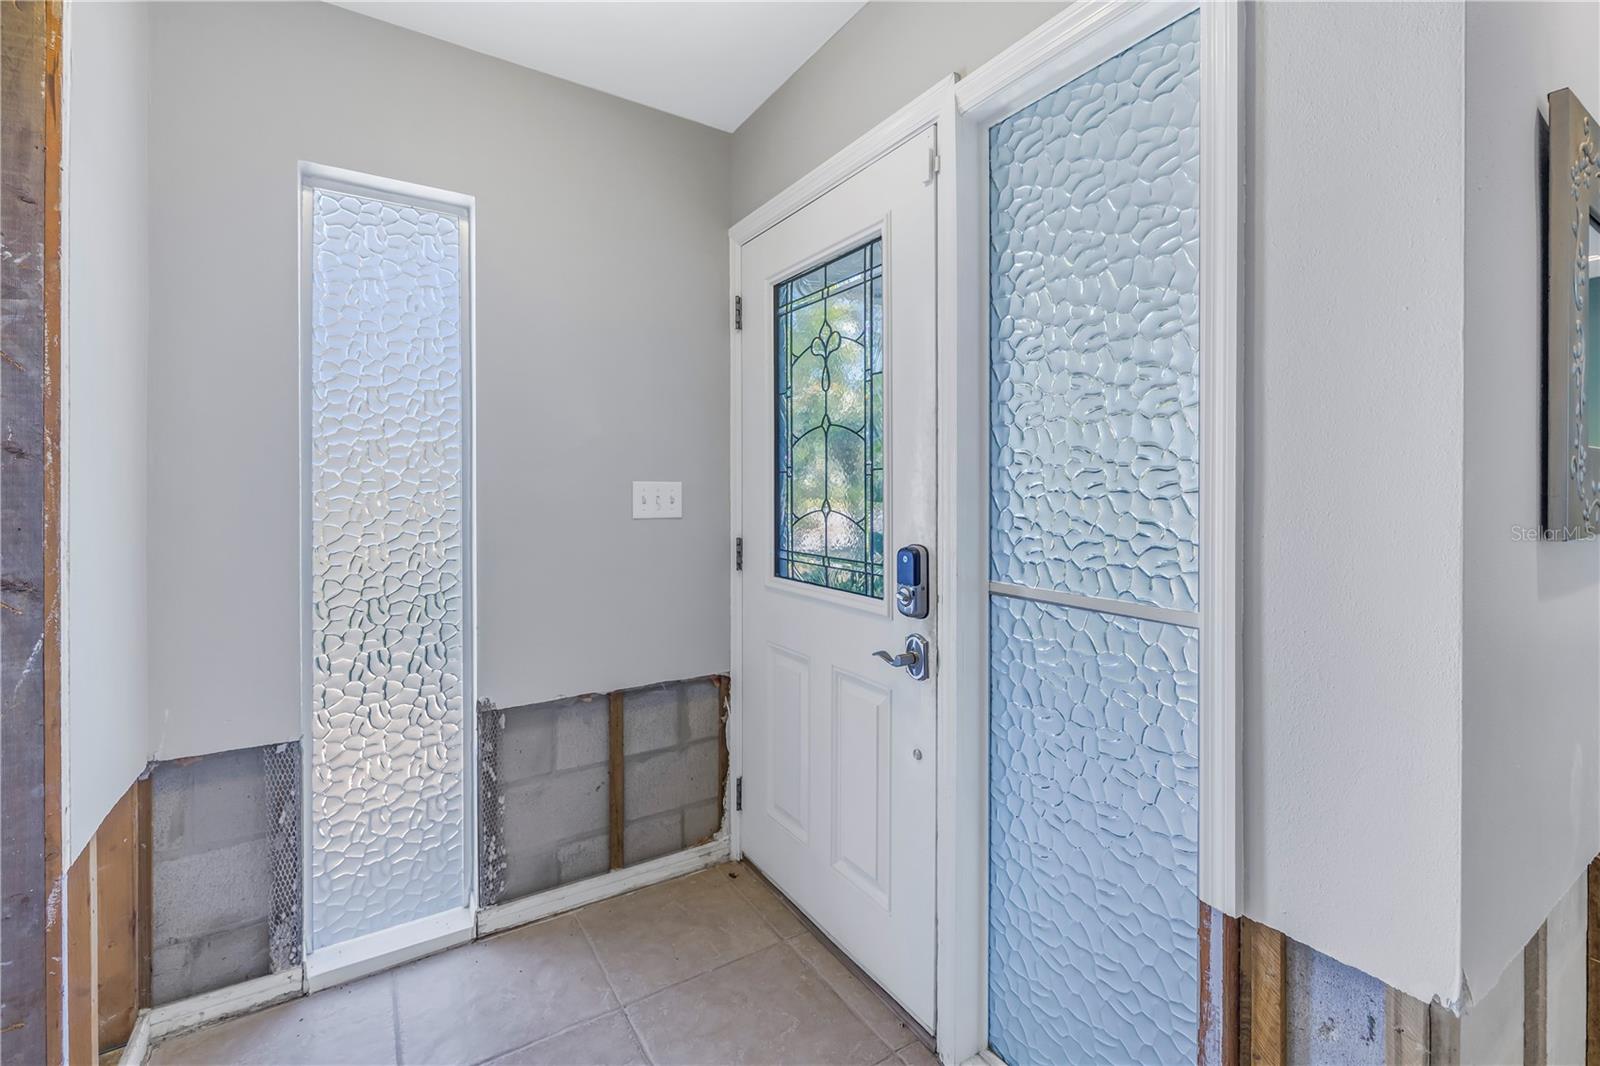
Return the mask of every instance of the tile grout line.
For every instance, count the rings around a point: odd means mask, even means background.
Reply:
[[[789,937],[784,937],[758,909],[758,914],[778,938],[780,942],[791,946],[791,950],[841,1001],[848,1011],[888,1046],[889,1042],[883,1039],[869,1021],[842,996],[824,974],[803,954],[793,948],[791,942],[809,935],[816,939],[820,949],[831,956],[831,949],[819,939],[803,917],[796,915],[801,930]],[[772,895],[781,908],[793,912],[792,905],[758,872],[742,863],[737,863],[745,875],[751,878],[755,884]],[[922,1044],[917,1035],[897,1017],[907,1041],[899,1046],[889,1046],[890,1057],[898,1057],[899,1052],[912,1044]],[[863,992],[877,1000],[881,1000],[881,996],[847,969],[846,975],[861,984]],[[736,890],[742,899],[742,891]]]
[[[618,1004],[617,1010],[632,1034],[638,1048],[647,1061],[654,1064],[655,1060],[628,1012],[627,1006],[612,980],[606,967],[601,959],[590,934],[582,920],[582,912],[587,907],[580,907],[572,915],[602,975]]]
[[[392,1012],[392,1026],[395,1061],[398,1064],[404,1063],[400,1030],[400,1012],[398,1000],[398,982],[390,972],[387,976]]]

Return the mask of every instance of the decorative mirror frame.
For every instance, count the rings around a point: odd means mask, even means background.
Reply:
[[[1545,420],[1543,508],[1541,518],[1545,540],[1579,540],[1595,536],[1600,530],[1600,448],[1590,446],[1584,385],[1588,372],[1586,326],[1589,272],[1589,232],[1591,224],[1600,224],[1600,158],[1595,121],[1569,88],[1549,93],[1549,128],[1546,195]]]

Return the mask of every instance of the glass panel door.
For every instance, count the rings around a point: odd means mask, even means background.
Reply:
[[[309,735],[309,949],[313,951],[470,904],[467,770],[470,693],[467,504],[467,217],[464,209],[410,200],[374,189],[311,183],[303,191],[308,259],[307,331],[310,698]]]
[[[1198,15],[1192,13],[989,129],[991,374],[989,1035],[992,1048],[1012,1066],[1039,1063],[1194,1062],[1197,1054],[1198,662]]]

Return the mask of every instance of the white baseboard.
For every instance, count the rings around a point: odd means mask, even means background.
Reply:
[[[314,992],[376,973],[470,941],[474,938],[474,922],[470,909],[458,908],[412,921],[350,940],[309,954],[305,962],[307,992]]]
[[[291,969],[142,1011],[138,1015],[133,1032],[119,1059],[119,1066],[140,1066],[151,1046],[163,1038],[226,1018],[295,998],[303,994],[304,979],[301,967]]]
[[[150,1009],[142,1009],[137,1014],[134,1027],[117,1060],[117,1066],[142,1066],[150,1048],[149,1021]]]
[[[479,936],[489,935],[699,870],[729,860],[729,842],[725,835],[703,845],[592,878],[559,887],[519,900],[482,909],[478,914],[477,927]]]

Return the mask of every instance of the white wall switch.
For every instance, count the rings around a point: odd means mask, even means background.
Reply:
[[[633,518],[638,519],[674,519],[682,517],[682,482],[634,481],[633,486]]]

